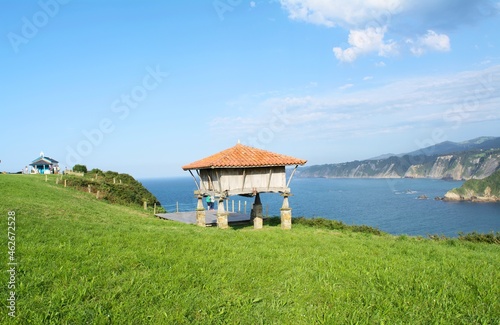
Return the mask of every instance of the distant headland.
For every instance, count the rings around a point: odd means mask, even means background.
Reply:
[[[500,168],[500,137],[481,137],[471,140],[457,143],[448,141],[444,142],[412,152],[398,155],[385,155],[366,160],[332,164],[314,165],[297,169],[296,176],[304,178],[311,178],[315,177],[324,178],[425,178],[453,180],[481,179],[491,175]]]
[[[461,201],[484,202],[500,202],[500,170],[497,170],[495,173],[481,180],[473,179],[467,181],[459,188],[455,188],[447,192],[444,198],[447,201]]]

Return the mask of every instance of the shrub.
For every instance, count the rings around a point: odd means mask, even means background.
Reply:
[[[102,176],[104,175],[103,171],[97,168],[94,168],[88,172],[92,175],[97,176]]]
[[[430,234],[429,233],[428,238],[435,241],[443,241],[448,240],[448,237],[444,236],[446,235],[440,234],[442,235],[434,234]]]
[[[478,242],[493,244],[500,244],[500,232],[494,232],[483,234],[475,232],[471,232],[473,233],[463,234],[465,233],[459,233],[459,240],[473,242],[480,243]]]
[[[84,165],[77,164],[73,167],[73,171],[76,172],[80,172],[87,173],[87,167]]]
[[[317,228],[321,228],[333,230],[349,230],[353,232],[367,233],[369,234],[382,235],[383,233],[382,231],[376,228],[370,226],[364,225],[347,225],[342,222],[343,221],[324,219],[326,218],[309,218],[300,217],[296,218],[293,218],[292,221],[295,224],[300,224],[308,226]]]
[[[86,190],[89,184],[90,185],[94,185],[94,182],[84,177],[78,177],[71,175],[67,176],[66,175],[66,179],[69,187],[70,186],[76,188],[79,190]]]
[[[161,206],[157,206],[156,211],[156,213],[167,213],[167,210],[165,208],[160,205]]]
[[[128,205],[138,205],[142,206],[145,200],[150,205],[157,204],[157,209],[161,206],[156,197],[150,192],[139,182],[131,176],[127,174],[121,174],[112,171],[102,172],[101,170],[94,168],[84,177],[66,176],[68,186],[72,187],[84,192],[88,191],[90,184],[92,193],[99,191],[99,198],[115,204]],[[112,182],[115,177],[116,182]],[[158,213],[163,213],[160,209]],[[97,175],[98,178],[93,178]]]

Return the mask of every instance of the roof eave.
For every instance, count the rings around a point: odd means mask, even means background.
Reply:
[[[282,167],[289,166],[298,165],[302,166],[306,164],[307,161],[298,163],[277,164],[259,165],[235,166],[193,166],[195,167],[184,166],[181,168],[185,171],[190,170],[195,170],[214,169],[226,169],[237,168],[241,169],[246,168],[256,168],[277,167]]]

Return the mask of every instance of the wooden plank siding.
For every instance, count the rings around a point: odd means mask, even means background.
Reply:
[[[272,166],[270,167],[240,168],[200,169],[199,174],[201,183],[200,189],[203,194],[215,193],[217,196],[246,195],[250,195],[258,193],[276,193],[289,191],[286,186],[286,175],[284,166]]]

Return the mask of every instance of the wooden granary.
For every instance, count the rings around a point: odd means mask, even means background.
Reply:
[[[262,226],[262,207],[260,200],[259,193],[280,193],[285,197],[282,209],[282,225],[289,222],[291,227],[291,210],[288,206],[288,197],[290,193],[289,185],[295,170],[299,165],[303,165],[308,161],[244,145],[239,143],[232,147],[184,166],[181,168],[190,172],[194,179],[197,187],[195,193],[198,197],[198,209],[201,217],[201,209],[203,209],[202,196],[213,195],[219,200],[218,211],[218,226],[222,228],[227,227],[227,215],[224,210],[224,204],[220,204],[225,199],[233,195],[256,196],[252,215],[256,229]],[[296,165],[287,181],[285,166]],[[289,215],[289,220],[283,220],[283,209],[288,209]],[[196,177],[191,171],[196,171]]]

